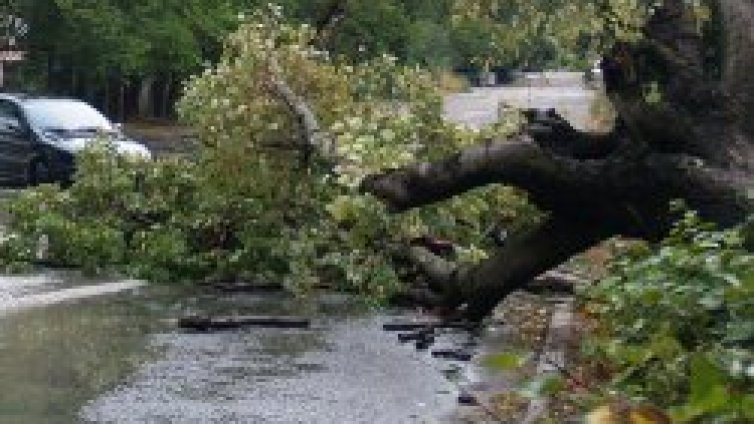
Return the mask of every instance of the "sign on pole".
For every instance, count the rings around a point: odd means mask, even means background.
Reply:
[[[16,50],[0,50],[0,88],[4,87],[4,73],[5,63],[7,63],[23,61],[26,55],[26,51]]]
[[[25,51],[17,50],[3,50],[5,51],[0,50],[0,62],[15,62],[24,60],[26,53]]]

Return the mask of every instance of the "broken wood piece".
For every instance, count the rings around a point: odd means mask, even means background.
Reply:
[[[456,350],[434,350],[431,355],[435,358],[454,360],[465,362],[469,362],[472,358],[472,354],[468,352],[464,351]]]
[[[465,392],[461,392],[458,396],[457,400],[460,405],[473,406],[478,404],[478,401],[476,397],[472,394]]]
[[[221,317],[187,317],[179,319],[178,326],[182,328],[204,331],[212,330],[235,329],[246,327],[279,328],[280,329],[304,329],[310,327],[310,320],[305,318],[277,316],[225,316]]]
[[[398,334],[398,338],[399,342],[404,343],[412,341],[418,341],[426,338],[431,337],[432,333],[431,331],[421,330],[423,331],[419,331],[410,333],[402,333]]]
[[[232,293],[255,292],[270,292],[283,290],[282,285],[275,283],[239,283],[226,282],[222,283],[217,283],[212,285],[211,287],[222,292]]]
[[[429,335],[425,337],[416,341],[415,348],[420,351],[427,350],[435,341],[435,337],[433,336],[429,336]]]
[[[396,322],[383,324],[383,330],[390,332],[405,332],[436,329],[454,329],[469,330],[473,328],[475,324],[464,321],[408,321],[404,322]]]

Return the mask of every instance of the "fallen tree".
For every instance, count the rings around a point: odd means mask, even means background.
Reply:
[[[178,111],[194,128],[201,144],[196,161],[165,160],[143,163],[114,159],[106,145],[79,157],[77,179],[68,191],[49,186],[27,191],[12,204],[7,238],[0,245],[0,263],[14,266],[42,260],[66,266],[82,266],[93,272],[114,268],[132,275],[158,281],[272,281],[300,293],[331,284],[384,300],[397,291],[406,260],[424,275],[408,292],[436,304],[464,311],[469,318],[482,318],[502,297],[584,249],[617,234],[658,240],[671,224],[668,202],[680,198],[707,218],[723,225],[737,224],[752,212],[752,126],[747,114],[752,103],[751,77],[745,70],[752,61],[751,2],[718,1],[707,24],[725,31],[699,31],[699,21],[682,0],[669,0],[650,17],[642,37],[615,43],[603,64],[607,90],[620,116],[614,131],[604,135],[579,132],[552,111],[525,111],[526,124],[514,115],[478,132],[443,121],[440,96],[430,73],[384,56],[366,63],[348,64],[316,49],[320,40],[310,26],[286,24],[277,8],[252,14],[228,40],[223,59],[215,67],[189,81]],[[522,221],[526,229],[505,237],[497,224]],[[709,46],[727,46],[727,54],[709,54]],[[541,218],[520,191],[546,215]]]
[[[647,22],[641,42],[616,44],[603,61],[606,89],[619,115],[615,131],[604,136],[578,132],[553,113],[529,112],[530,121],[521,134],[510,140],[492,140],[463,150],[443,160],[413,165],[366,178],[361,189],[379,197],[396,213],[438,201],[489,183],[505,183],[526,190],[534,203],[550,214],[537,228],[506,242],[493,257],[475,266],[455,266],[423,249],[410,254],[431,279],[430,290],[440,293],[445,302],[455,306],[467,304],[465,312],[470,318],[482,318],[506,295],[523,286],[542,273],[604,239],[621,234],[655,240],[666,232],[672,219],[668,206],[673,199],[682,199],[705,218],[725,226],[740,223],[754,211],[751,189],[754,185],[754,128],[751,113],[754,108],[754,78],[750,71],[754,65],[754,2],[733,0],[715,2],[713,21],[722,29],[723,38],[706,37],[699,32],[687,6],[682,0],[666,0]],[[721,42],[725,50],[716,58],[722,71],[719,75],[706,69],[710,47],[720,48]],[[644,92],[650,84],[659,89],[661,100],[650,101]]]
[[[666,0],[647,21],[642,39],[633,43],[616,43],[603,62],[606,90],[619,115],[615,128],[610,134],[592,134],[577,131],[553,111],[526,111],[528,122],[514,138],[487,141],[467,148],[439,161],[420,163],[366,177],[360,188],[380,199],[395,213],[434,203],[487,184],[502,183],[526,190],[532,202],[549,214],[538,227],[507,240],[492,257],[476,265],[458,265],[415,245],[405,255],[429,278],[429,292],[423,299],[438,299],[446,306],[465,306],[465,315],[476,320],[483,317],[506,295],[526,285],[537,276],[607,238],[620,235],[656,240],[665,234],[674,220],[668,205],[675,199],[681,199],[707,219],[725,226],[740,223],[754,211],[754,201],[750,192],[754,184],[754,134],[749,113],[754,105],[753,77],[745,70],[754,65],[754,3],[729,0],[714,1],[712,24],[722,29],[723,38],[707,36],[700,31],[688,5],[681,0]],[[304,134],[319,133],[310,109],[277,79],[273,86],[299,120]],[[710,71],[708,52],[724,44],[725,50],[716,57],[721,72]],[[649,99],[647,88],[658,90],[661,99]],[[305,145],[312,147],[321,141],[312,135]]]

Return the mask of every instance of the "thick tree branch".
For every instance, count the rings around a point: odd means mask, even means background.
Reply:
[[[510,293],[523,287],[544,272],[553,268],[608,237],[612,235],[608,228],[592,222],[575,222],[570,219],[563,220],[554,216],[536,228],[511,240],[489,259],[474,267],[459,270],[456,274],[456,296],[467,301],[466,315],[472,319],[481,319],[501,300]]]
[[[401,211],[446,199],[483,185],[498,183],[513,185],[527,190],[539,205],[548,208],[553,203],[560,203],[563,199],[556,193],[569,188],[576,190],[581,183],[589,184],[589,176],[597,176],[603,166],[603,161],[576,160],[558,155],[535,144],[528,135],[521,135],[507,141],[488,141],[480,145],[469,147],[446,159],[435,163],[422,163],[366,178],[361,188],[385,201],[395,211]]]
[[[648,193],[653,190],[655,194],[667,199],[684,199],[691,208],[700,212],[704,218],[724,226],[731,226],[742,222],[754,213],[754,199],[751,195],[751,190],[754,186],[754,175],[744,170],[732,169],[723,169],[708,165],[701,158],[682,155],[671,155],[655,154],[647,157],[640,166],[648,174],[645,179],[644,188],[637,194]],[[635,203],[640,203],[641,198],[635,195],[625,196]]]
[[[466,317],[475,320],[481,319],[502,299],[508,294],[523,287],[539,275],[611,235],[609,230],[593,223],[575,222],[552,217],[537,227],[527,232],[514,236],[490,258],[476,265],[464,265],[458,266],[435,255],[423,248],[412,248],[409,255],[413,262],[428,276],[431,290],[443,299],[446,306],[457,307],[466,304],[464,311]]]
[[[474,266],[457,266],[422,248],[411,248],[408,257],[428,277],[430,289],[439,294],[447,306],[455,307],[467,303],[466,316],[475,319],[481,318],[507,294],[524,286],[532,279],[600,241],[615,235],[626,235],[656,239],[665,234],[673,220],[668,210],[669,200],[682,198],[705,218],[724,225],[735,225],[754,212],[754,199],[747,193],[754,185],[751,174],[742,171],[709,167],[701,159],[684,155],[647,152],[632,155],[624,152],[602,161],[580,161],[580,166],[546,152],[531,143],[520,142],[485,147],[481,153],[478,147],[437,163],[420,165],[373,178],[369,186],[398,209],[422,204],[456,194],[467,187],[481,184],[482,178],[486,181],[512,183],[535,194],[534,199],[551,212],[551,217],[532,231],[512,237],[490,258]],[[460,164],[467,168],[463,173],[456,172]],[[476,172],[469,167],[479,166]]]
[[[522,111],[528,122],[521,131],[532,137],[535,143],[546,149],[559,155],[576,159],[603,159],[619,147],[623,140],[619,135],[620,129],[606,134],[582,132],[577,130],[564,118],[553,109],[544,110],[540,109],[530,109]]]
[[[420,272],[429,279],[429,286],[430,290],[438,291],[442,291],[445,285],[453,276],[456,271],[456,265],[452,262],[445,259],[433,253],[427,248],[419,246],[411,246],[408,250],[408,258],[414,266],[418,268]]]
[[[274,94],[281,99],[294,117],[299,125],[302,133],[304,149],[310,154],[316,152],[322,155],[326,158],[332,158],[335,154],[335,147],[333,138],[325,131],[323,131],[316,114],[304,98],[295,93],[285,79],[285,74],[274,56],[269,57],[269,85]]]

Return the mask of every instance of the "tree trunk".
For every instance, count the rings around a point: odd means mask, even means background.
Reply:
[[[723,225],[735,225],[754,212],[751,190],[754,185],[754,73],[754,3],[750,0],[720,0],[716,17],[724,31],[725,54],[720,56],[722,76],[713,75],[704,68],[709,43],[720,42],[702,38],[683,0],[666,0],[646,25],[645,39],[635,44],[618,44],[605,59],[606,89],[618,112],[619,122],[613,135],[601,136],[580,133],[551,112],[529,111],[530,124],[513,140],[491,140],[482,145],[470,147],[444,160],[410,166],[367,178],[361,188],[379,197],[396,212],[438,201],[489,183],[503,183],[525,189],[534,203],[549,213],[549,218],[536,229],[505,244],[493,257],[475,266],[457,266],[416,248],[411,256],[429,278],[431,290],[451,306],[466,305],[465,312],[470,318],[480,319],[511,291],[522,287],[535,277],[607,237],[625,235],[655,240],[665,234],[673,218],[667,205],[674,199],[684,199],[690,207],[699,211],[703,217]],[[659,104],[647,102],[644,95],[647,84],[658,84],[663,98]],[[624,60],[611,59],[620,55]]]
[[[165,119],[169,118],[170,113],[171,109],[170,106],[170,102],[172,90],[172,80],[173,78],[171,73],[168,73],[165,78],[164,84],[162,92],[161,107],[161,117]]]
[[[75,68],[72,67],[70,71],[70,80],[69,95],[73,97],[77,97],[78,81],[78,74]]]
[[[429,287],[432,293],[440,294],[442,306],[455,308],[463,306],[465,317],[474,320],[482,319],[504,296],[523,287],[542,273],[562,263],[572,256],[609,237],[611,233],[604,228],[589,222],[555,217],[546,220],[537,227],[511,238],[489,259],[475,266],[457,266],[434,255],[426,249],[413,247],[410,256],[429,279]]]
[[[754,3],[750,0],[721,0],[720,10],[721,18],[725,26],[725,52],[723,68],[723,81],[725,92],[732,93],[738,98],[738,102],[741,109],[740,113],[749,136],[754,136],[754,120],[750,119],[751,112],[754,111],[754,74],[752,70],[754,63]]]
[[[122,79],[119,83],[119,88],[118,111],[118,118],[120,123],[125,123],[126,119],[126,87],[125,83]]]
[[[103,111],[108,117],[112,119],[114,117],[111,113],[111,100],[110,89],[111,81],[109,77],[105,77],[103,81],[104,81],[104,90]]]
[[[138,114],[140,118],[149,118],[154,116],[153,88],[155,80],[153,76],[146,76],[141,82],[138,99]]]
[[[94,77],[83,78],[84,89],[85,93],[85,97],[88,102],[96,107],[98,105],[97,100],[96,87],[97,85],[95,81],[93,81]]]

